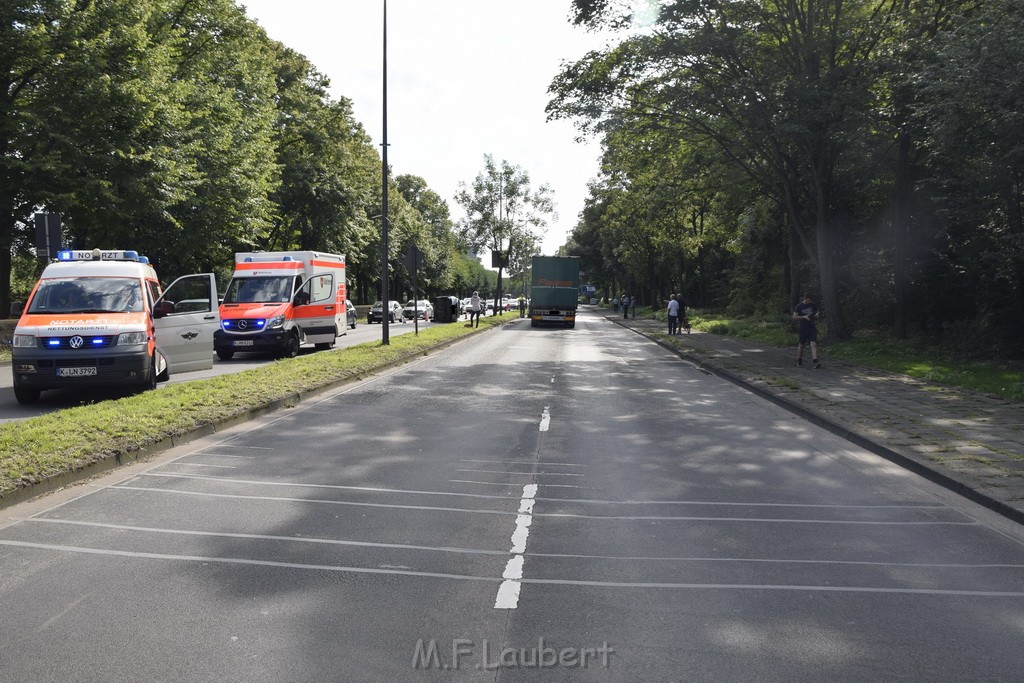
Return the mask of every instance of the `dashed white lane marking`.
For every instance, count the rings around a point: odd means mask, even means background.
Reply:
[[[549,410],[549,407],[546,406],[542,414],[542,418],[539,427],[539,431],[544,432],[548,431],[550,423],[551,417]]]
[[[524,486],[516,521],[516,528],[511,537],[513,557],[507,562],[503,577],[503,581],[498,590],[495,600],[494,609],[517,609],[523,575],[524,557],[530,526],[532,522],[533,510],[538,486],[534,484],[529,484]]]

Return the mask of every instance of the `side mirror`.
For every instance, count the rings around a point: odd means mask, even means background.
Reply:
[[[10,305],[10,318],[20,317],[24,310],[25,302],[12,302]]]
[[[157,319],[167,316],[169,314],[174,312],[174,306],[173,302],[163,300],[157,303],[153,312],[153,317]]]
[[[307,293],[301,291],[295,294],[293,302],[294,306],[301,306],[305,305],[309,303],[309,296]]]

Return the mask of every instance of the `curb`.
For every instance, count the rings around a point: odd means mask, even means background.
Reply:
[[[131,451],[110,453],[78,469],[61,472],[45,478],[35,483],[0,494],[0,509],[4,509],[93,478],[127,464],[143,461],[163,452],[197,439],[213,435],[224,430],[285,408],[292,408],[302,401],[363,380],[385,370],[391,369],[473,338],[476,334],[444,341],[432,346],[403,356],[361,375],[334,380],[323,385],[298,392],[294,392],[263,405],[209,424],[203,425],[182,433],[169,436]],[[506,323],[485,329],[484,334],[502,328]]]
[[[650,340],[703,370],[728,381],[856,445],[990,510],[1014,522],[1024,525],[1024,512],[977,490],[952,477],[935,470],[837,422],[818,412],[798,404],[752,383],[721,366],[709,362],[705,359],[674,346],[639,329],[620,323],[614,318],[607,319]]]

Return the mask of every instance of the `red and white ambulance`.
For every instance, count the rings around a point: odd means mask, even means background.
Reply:
[[[23,404],[37,401],[42,390],[71,387],[120,386],[150,389],[173,373],[212,368],[211,341],[219,323],[215,275],[211,273],[182,276],[162,291],[155,271],[146,258],[133,251],[96,249],[89,251],[59,251],[57,262],[47,265],[25,304],[21,307],[21,314],[12,342],[12,366],[16,399]]]
[[[219,358],[229,361],[236,352],[267,352],[284,357],[294,357],[303,343],[313,343],[318,350],[335,346],[337,337],[346,333],[347,325],[345,260],[343,256],[311,251],[242,252],[235,255],[235,270],[220,306],[221,328],[214,334],[214,348]]]

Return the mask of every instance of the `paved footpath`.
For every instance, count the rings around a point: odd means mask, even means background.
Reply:
[[[642,318],[623,320],[621,315],[601,309],[609,320],[648,336],[709,371],[735,381],[872,451],[897,462],[1012,519],[1024,524],[1024,405],[974,392],[828,358],[826,349],[822,355],[823,369],[812,370],[807,352],[804,367],[795,366],[795,347],[784,349],[730,337],[698,332],[669,337],[666,323]]]

